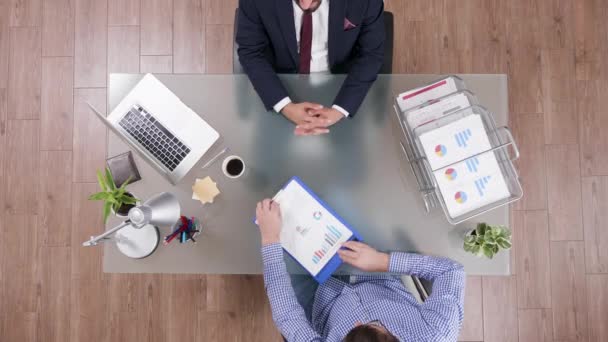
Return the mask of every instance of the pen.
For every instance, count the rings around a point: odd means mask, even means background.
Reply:
[[[173,234],[171,235],[167,238],[165,240],[163,243],[163,245],[167,245],[174,239],[177,234]]]
[[[201,169],[204,169],[209,166],[219,158],[222,154],[226,153],[226,152],[230,149],[226,147],[201,167]]]

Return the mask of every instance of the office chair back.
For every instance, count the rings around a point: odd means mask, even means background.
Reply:
[[[384,18],[386,37],[384,45],[385,49],[384,54],[384,61],[380,71],[381,74],[391,74],[392,72],[393,57],[394,41],[394,17],[392,12],[384,11]]]

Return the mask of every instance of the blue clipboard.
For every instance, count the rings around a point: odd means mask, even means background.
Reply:
[[[349,241],[363,241],[363,240],[360,234],[348,224],[322,200],[297,176],[293,176],[282,188],[283,191],[291,182],[296,182],[305,190],[326,210],[331,214],[342,224],[354,234],[349,239]],[[312,277],[319,283],[322,283],[331,277],[331,276],[340,266],[343,263],[338,254],[336,253],[326,264],[317,275]],[[285,252],[303,268],[306,269],[294,256],[290,254],[287,250],[283,249]],[[254,217],[254,223],[257,221]]]

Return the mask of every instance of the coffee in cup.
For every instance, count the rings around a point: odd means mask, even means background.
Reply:
[[[229,178],[238,178],[244,174],[245,170],[245,164],[243,160],[237,156],[233,155],[224,159],[222,166],[222,169],[225,175]]]

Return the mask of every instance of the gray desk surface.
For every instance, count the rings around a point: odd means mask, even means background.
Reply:
[[[179,197],[184,215],[199,217],[205,227],[197,243],[161,245],[154,254],[145,259],[135,260],[123,256],[112,243],[104,244],[104,271],[134,273],[189,273],[252,274],[261,273],[260,240],[257,228],[252,222],[256,201],[271,196],[293,175],[297,175],[362,235],[367,243],[381,250],[402,250],[450,257],[462,263],[469,274],[506,275],[510,273],[508,251],[499,253],[493,260],[482,259],[463,252],[462,238],[465,231],[479,221],[508,225],[508,207],[502,207],[474,220],[454,227],[448,224],[441,209],[426,214],[413,176],[399,147],[400,130],[391,107],[396,94],[434,80],[439,75],[381,75],[368,94],[356,117],[340,122],[329,135],[314,137],[294,137],[292,124],[279,115],[266,111],[245,75],[157,75],[161,81],[220,133],[221,138],[186,177],[176,186],[172,186],[137,156],[135,160],[144,179],[130,186],[132,192],[144,199],[155,193],[169,190]],[[294,101],[306,100],[330,105],[345,76],[334,75],[286,75],[281,77]],[[496,122],[502,126],[508,121],[507,80],[506,75],[461,75],[483,105],[495,113]],[[205,170],[198,167],[226,146],[244,159],[250,170],[245,178],[236,180],[226,178],[220,171],[221,159]],[[214,203],[203,206],[191,198],[194,179],[209,176],[217,182],[221,193]],[[109,113],[143,75],[114,74],[110,76],[109,98]],[[129,149],[113,133],[109,133],[109,157]],[[291,270],[298,273],[298,266],[287,260]],[[167,235],[170,228],[162,227],[161,236]],[[350,268],[342,266],[341,272],[353,272]],[[119,222],[114,218],[109,221],[108,226]]]

